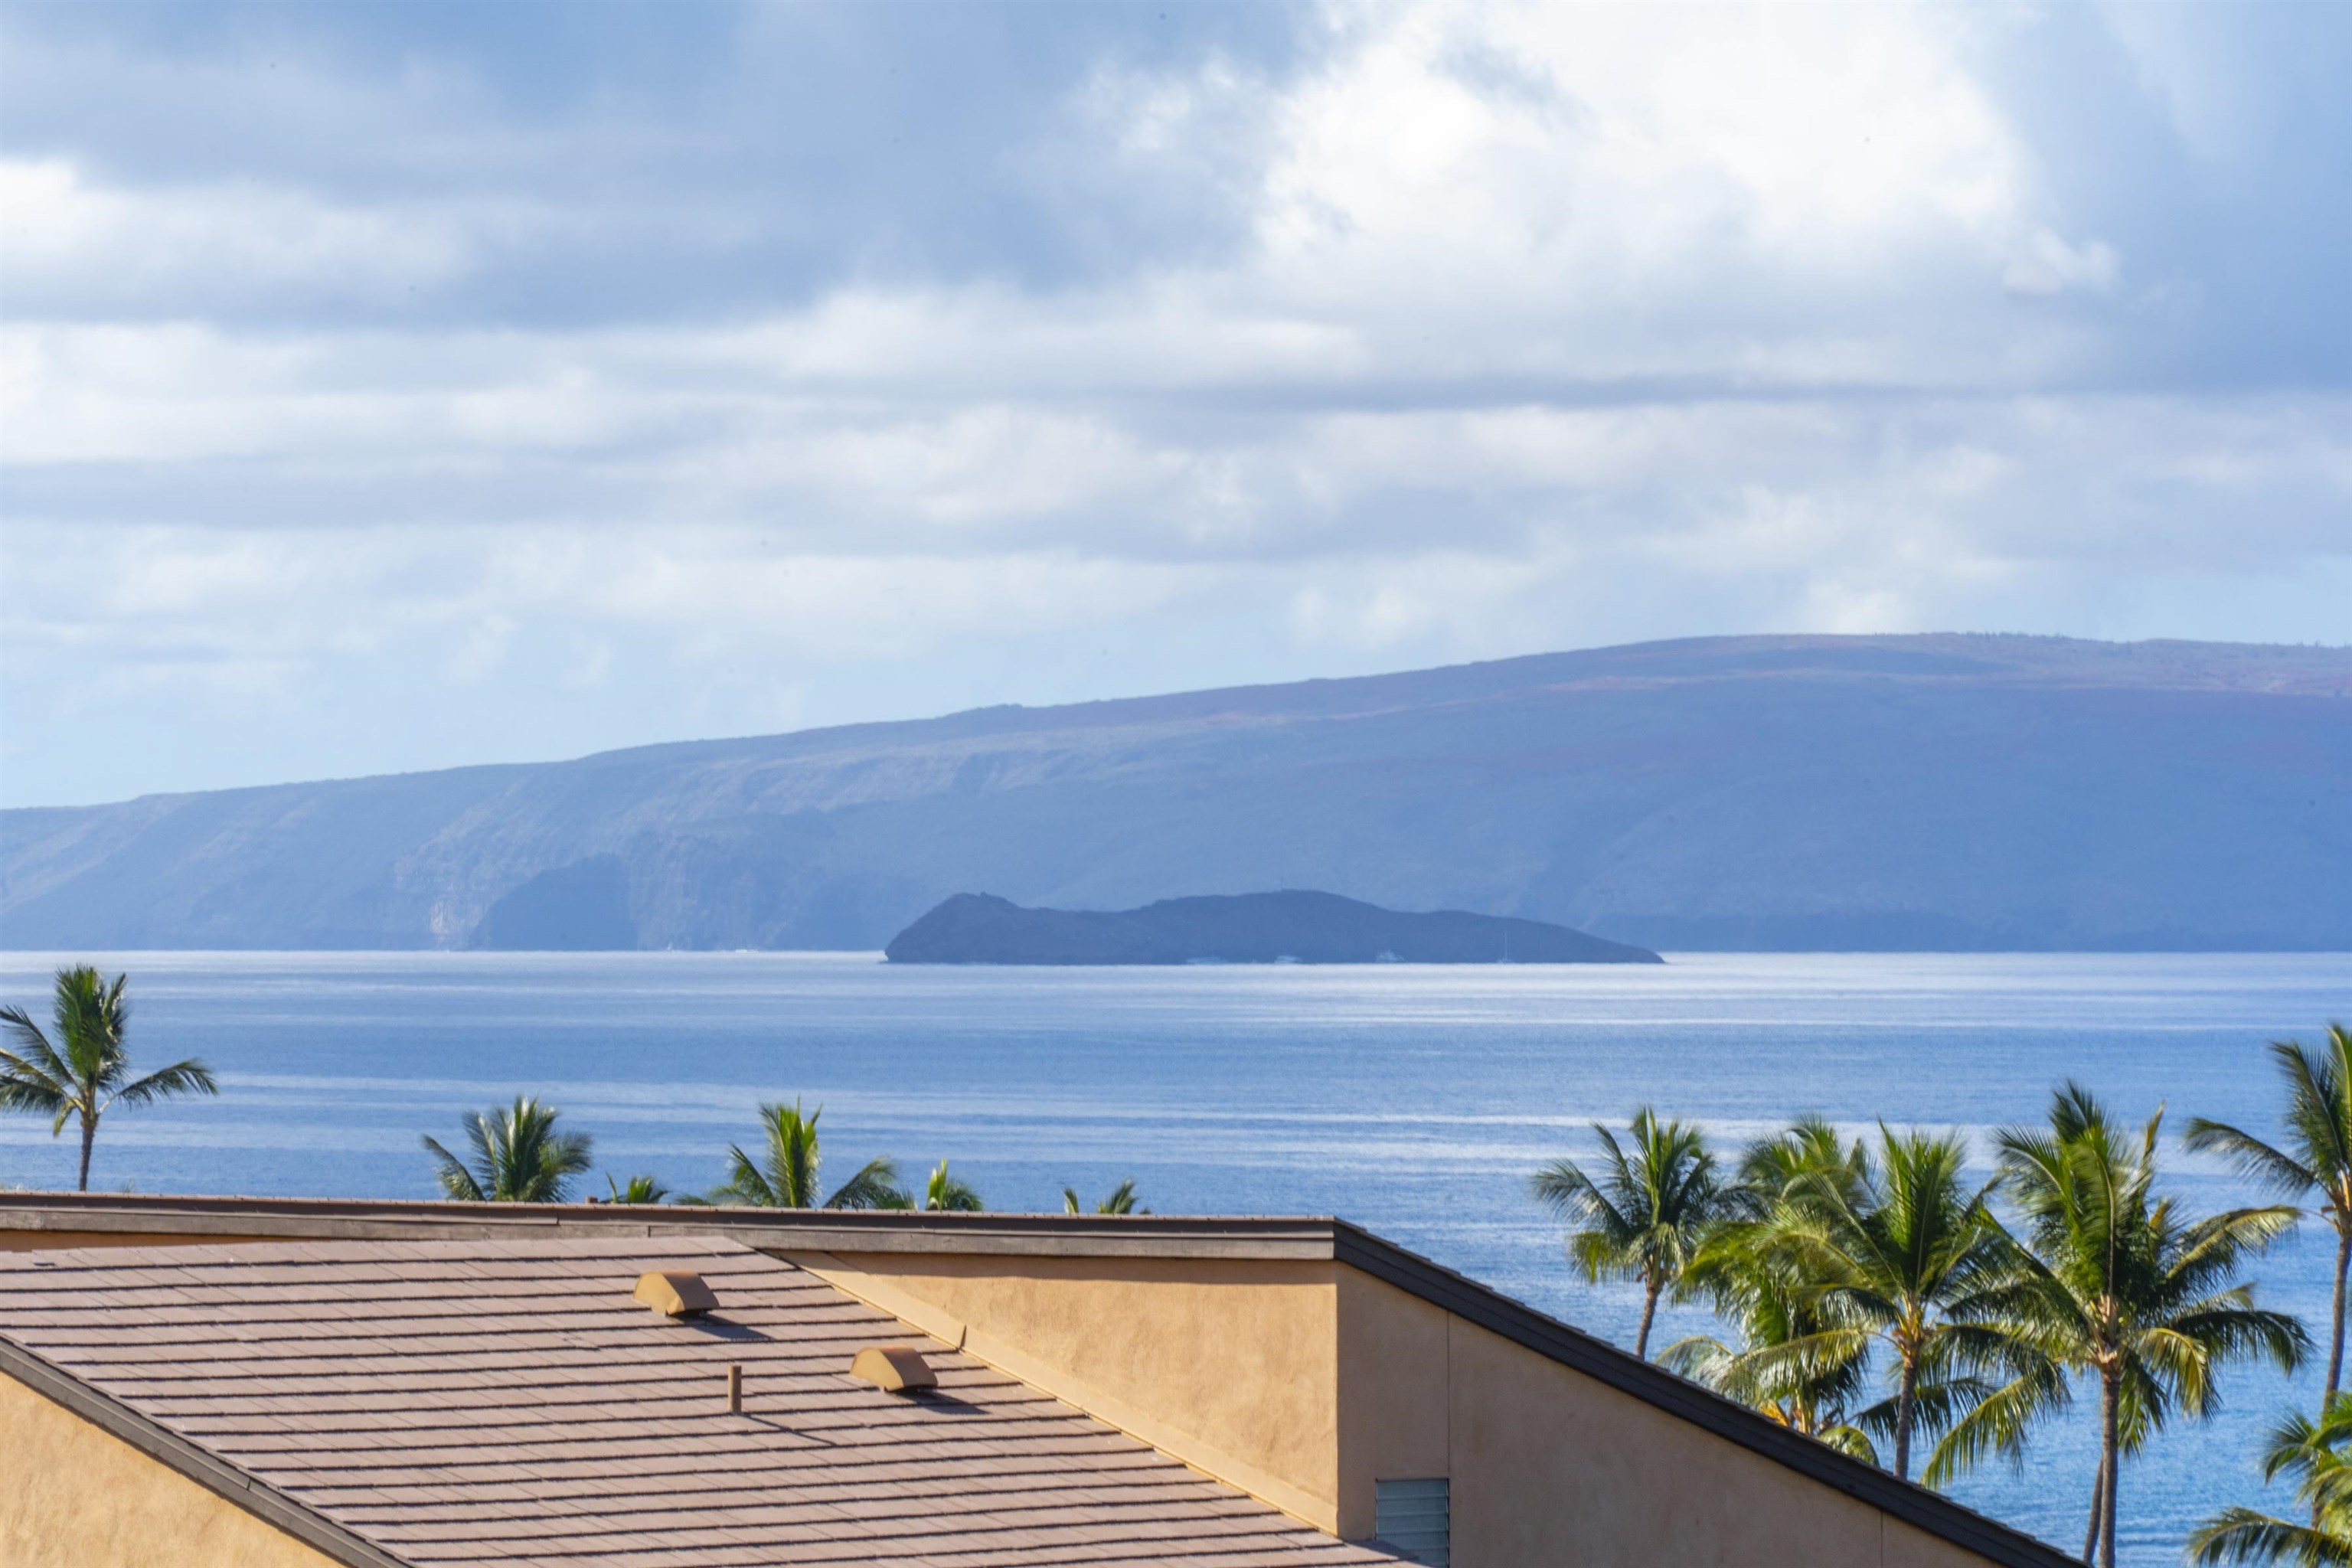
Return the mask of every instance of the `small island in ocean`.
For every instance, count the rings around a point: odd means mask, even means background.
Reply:
[[[1326,892],[1288,890],[1256,894],[1178,898],[1120,912],[1024,908],[989,894],[951,896],[898,934],[884,951],[891,963],[1061,965],[1298,963],[1659,963],[1658,953],[1546,922],[1450,910],[1419,913],[1396,911]]]

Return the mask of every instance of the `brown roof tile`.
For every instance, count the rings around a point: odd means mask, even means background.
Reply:
[[[305,1242],[0,1255],[0,1335],[403,1562],[419,1565],[542,1564],[549,1568],[753,1568],[877,1562],[956,1568],[1043,1564],[1295,1568],[1394,1561],[1330,1539],[842,1294],[794,1266],[715,1237],[548,1240]],[[856,1348],[886,1340],[918,1342],[940,1373],[938,1391],[916,1399],[889,1395],[845,1375]],[[659,1320],[629,1299],[636,1276],[656,1268],[693,1268],[712,1284],[721,1307],[702,1321]],[[744,1367],[744,1414],[726,1413],[727,1365]]]

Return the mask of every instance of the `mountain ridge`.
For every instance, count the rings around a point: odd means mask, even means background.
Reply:
[[[1049,704],[994,703],[916,719],[855,721],[793,731],[637,743],[565,757],[499,761],[183,791],[152,791],[113,801],[0,808],[0,816],[22,813],[85,812],[156,802],[389,781],[530,770],[616,761],[801,741],[830,740],[919,726],[945,727],[986,718],[1074,716],[1102,710],[1223,701],[1260,693],[1286,693],[1361,687],[1630,655],[1751,644],[1780,649],[1797,645],[1878,646],[1892,642],[2009,648],[2038,647],[2123,655],[2098,666],[2111,674],[2138,673],[2146,685],[2169,689],[2256,690],[2286,695],[2352,696],[2352,646],[2219,643],[2165,638],[2123,643],[2022,633],[1931,633],[1868,635],[1799,634],[1695,637],[1515,656],[1410,670],[1185,689]],[[2228,682],[2208,668],[2200,682],[2187,682],[2179,667],[2155,663],[2163,654],[2172,652],[2261,656],[2262,679]],[[2019,683],[2062,684],[2056,671],[2021,664],[2006,670]],[[1604,678],[1670,681],[1674,674]],[[2144,679],[2170,672],[2169,682]]]
[[[1652,947],[2352,947],[2352,920],[2310,889],[2352,869],[2352,649],[1940,635],[1687,639],[1275,686],[1239,687],[619,749],[562,763],[515,763],[0,812],[0,942],[13,947],[460,947],[532,879],[597,860],[641,945],[875,947],[950,891],[986,885],[1030,904],[1132,905],[1175,894],[1312,885],[1381,905],[1498,910]]]

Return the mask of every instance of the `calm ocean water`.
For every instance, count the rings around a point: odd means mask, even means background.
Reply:
[[[600,1171],[656,1173],[678,1190],[711,1184],[758,1100],[799,1097],[822,1107],[828,1169],[837,1177],[879,1152],[914,1171],[945,1156],[1000,1209],[1058,1208],[1066,1184],[1091,1199],[1129,1175],[1160,1213],[1340,1214],[1583,1327],[1629,1342],[1636,1304],[1626,1291],[1579,1285],[1561,1264],[1556,1230],[1525,1195],[1526,1175],[1545,1158],[1587,1150],[1586,1121],[1621,1121],[1640,1103],[1703,1122],[1727,1145],[1808,1111],[1862,1127],[1874,1119],[1987,1131],[2038,1116],[2053,1084],[2079,1076],[2135,1120],[2158,1106],[2270,1129],[2274,1093],[2263,1043],[2352,1016],[2352,956],[1687,955],[1663,968],[1200,968],[1095,971],[891,969],[867,954],[139,954],[94,956],[132,974],[134,1060],[204,1056],[222,1078],[221,1099],[131,1112],[104,1124],[92,1185],[159,1192],[431,1196],[422,1132],[455,1142],[458,1113],[528,1089],[595,1135]],[[2169,1432],[2126,1471],[2124,1546],[2133,1564],[2176,1563],[2189,1525],[2230,1500],[2291,1506],[2261,1488],[2253,1458],[2263,1428],[2316,1382],[2243,1369],[2228,1377],[2221,1417]],[[2052,1429],[2023,1469],[1989,1469],[1957,1489],[1965,1501],[2060,1543],[2078,1546],[2094,1458],[2087,1421]],[[72,1142],[21,1117],[0,1122],[0,1184],[70,1186]],[[2261,1266],[2263,1298],[2323,1322],[2329,1248],[2315,1230]],[[55,954],[0,953],[0,996],[42,1013]],[[2175,1153],[2179,1190],[2200,1209],[2246,1197],[2224,1173]],[[1663,1326],[1662,1340],[1706,1326],[1687,1310]]]

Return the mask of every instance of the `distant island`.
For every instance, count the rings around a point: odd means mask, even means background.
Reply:
[[[1458,911],[1400,912],[1323,891],[1289,890],[1257,894],[1179,898],[1117,912],[1024,908],[998,896],[965,893],[948,898],[898,934],[884,950],[891,963],[1064,965],[1223,963],[1660,963],[1663,958],[1647,949],[1607,941],[1557,924]]]

